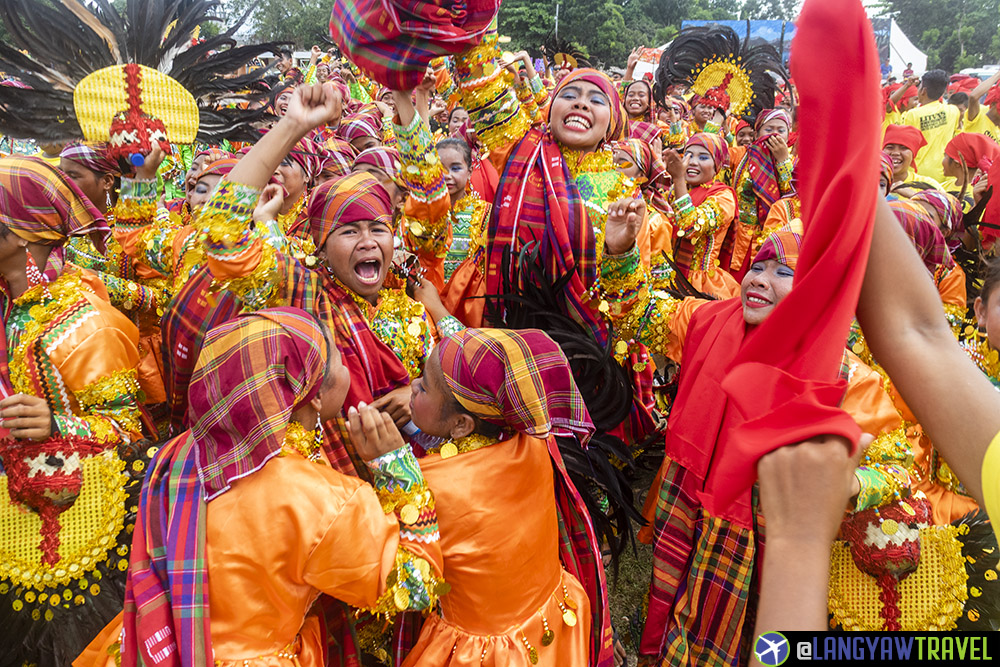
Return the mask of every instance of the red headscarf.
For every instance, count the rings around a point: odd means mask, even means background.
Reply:
[[[916,127],[891,124],[886,127],[883,138],[882,147],[884,150],[887,145],[892,144],[901,145],[909,149],[915,158],[919,150],[927,144],[922,132]],[[916,171],[915,159],[911,166]]]
[[[660,157],[654,154],[648,143],[633,138],[615,143],[614,149],[623,151],[628,154],[639,169],[639,173],[642,180],[640,187],[649,204],[662,213],[667,214],[672,211],[666,193],[668,188],[666,169]]]
[[[967,168],[973,171],[977,169],[988,170],[1000,155],[1000,145],[995,141],[986,135],[977,133],[960,133],[950,140],[945,149],[945,155],[960,163],[964,163]]]

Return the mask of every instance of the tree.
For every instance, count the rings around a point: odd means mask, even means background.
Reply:
[[[894,18],[904,33],[923,51],[928,54],[928,67],[954,72],[967,67],[995,63],[1000,55],[1000,27],[997,22],[1000,15],[1000,0],[885,0],[876,8],[884,16]]]
[[[324,47],[329,45],[329,28],[331,5],[330,0],[262,0],[258,3],[253,0],[229,0],[232,7],[231,15],[239,16],[252,6],[256,5],[247,22],[248,31],[251,39],[262,41],[276,41],[289,42],[302,49],[307,50],[313,45]]]

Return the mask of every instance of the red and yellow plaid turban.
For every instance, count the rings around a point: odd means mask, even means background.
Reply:
[[[701,132],[703,133],[697,133],[690,137],[685,146],[685,151],[692,146],[699,146],[707,150],[713,158],[715,168],[717,172],[725,166],[729,158],[728,146],[725,140],[718,134]]]
[[[801,236],[785,226],[773,232],[767,236],[753,260],[753,263],[775,260],[795,270],[800,253]]]
[[[240,316],[213,329],[206,336],[189,389],[189,414],[196,443],[199,474],[205,487],[205,499],[209,500],[229,489],[231,483],[258,470],[271,458],[280,452],[292,412],[315,396],[321,386],[327,367],[327,345],[319,325],[312,315],[295,308],[274,308]]]
[[[106,238],[110,230],[103,216],[72,181],[56,168],[37,158],[8,157],[0,159],[0,222],[21,238],[31,242],[52,246],[61,246],[69,237],[89,235],[97,248],[103,252]]]
[[[101,174],[121,175],[121,169],[117,161],[108,156],[108,145],[104,142],[73,142],[64,147],[59,157],[73,161],[91,171]]]
[[[329,181],[315,189],[312,193],[308,207],[309,228],[317,249],[322,249],[329,235],[343,224],[365,220],[374,220],[392,226],[393,218],[393,207],[388,193],[378,180],[372,175],[367,173],[353,173],[338,179]]]
[[[462,407],[480,419],[507,430],[541,438],[551,435],[577,437],[585,445],[594,431],[594,426],[577,387],[567,360],[560,347],[542,330],[466,329],[441,340],[437,349],[446,383]]]

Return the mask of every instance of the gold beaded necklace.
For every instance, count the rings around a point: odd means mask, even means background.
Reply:
[[[289,422],[286,431],[282,449],[286,451],[293,451],[298,453],[311,462],[322,463],[321,446],[321,440],[316,437],[316,432],[306,430],[304,426],[296,422]]]
[[[431,447],[426,450],[427,454],[439,453],[443,459],[448,459],[457,455],[467,453],[497,444],[499,439],[474,433],[465,437],[449,440],[436,447]]]

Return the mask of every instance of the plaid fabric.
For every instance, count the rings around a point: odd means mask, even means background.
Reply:
[[[653,123],[642,121],[629,121],[629,131],[628,136],[632,139],[637,139],[647,143],[651,143],[662,134],[661,128]]]
[[[326,157],[323,147],[316,144],[313,140],[308,137],[303,137],[296,144],[288,154],[288,158],[299,164],[303,171],[307,183],[312,183],[321,171]]]
[[[542,330],[465,329],[441,340],[437,347],[446,382],[460,404],[467,410],[478,417],[498,426],[541,438],[553,435],[577,437],[585,444],[594,432],[594,426],[577,387],[567,360],[560,347]]]
[[[401,157],[397,149],[383,146],[378,146],[367,149],[358,154],[353,163],[353,169],[357,170],[360,165],[371,165],[384,171],[390,179],[402,188],[406,189],[406,184],[401,175]]]
[[[335,283],[316,272],[308,270],[292,258],[281,254],[275,257],[274,279],[277,286],[269,305],[299,308],[327,322],[352,380],[343,409],[373,400],[409,383],[409,376],[396,355],[373,334],[356,303]],[[211,271],[202,267],[190,277],[176,297],[162,321],[164,362],[169,371],[165,378],[171,409],[172,428],[177,432],[191,425],[186,422],[188,391],[194,367],[205,337],[210,329],[237,316],[242,306],[230,291],[214,289]],[[334,469],[352,476],[367,475],[366,468],[354,454],[346,433],[339,422],[326,424],[324,448]]]
[[[654,526],[655,534],[652,583],[650,590],[648,614],[639,653],[657,656],[656,665],[739,665],[740,640],[746,615],[756,550],[753,532],[717,518],[707,516],[698,499],[700,488],[697,478],[676,462],[664,461],[668,467],[658,493]]]
[[[950,194],[936,190],[923,190],[911,196],[911,201],[917,201],[931,206],[939,215],[941,222],[951,232],[960,232],[964,231],[962,206],[956,197]]]
[[[74,142],[65,146],[59,156],[73,161],[90,170],[99,174],[109,174],[120,175],[121,170],[117,161],[110,158],[107,153],[107,144],[103,142]]]
[[[950,269],[954,264],[947,246],[946,240],[938,227],[921,205],[908,200],[897,199],[889,202],[890,207],[909,237],[928,270],[933,274],[941,264]]]
[[[373,80],[394,90],[412,90],[423,80],[427,67],[434,58],[461,53],[479,42],[499,9],[499,0],[444,0],[437,2],[422,0],[335,0],[329,26],[332,39],[343,53]]]
[[[202,165],[216,161],[236,157],[233,153],[229,152],[217,147],[207,147],[197,152],[193,157],[192,162],[205,155]]]
[[[381,141],[381,131],[372,117],[366,114],[361,114],[345,120],[339,125],[339,135],[345,140],[349,142],[355,139],[370,138],[375,138]]]
[[[121,665],[135,667],[140,664],[156,667],[177,667],[210,664],[212,657],[209,616],[205,540],[206,520],[204,492],[195,461],[195,440],[188,432],[161,447],[153,458],[142,488],[134,532],[125,593]]]
[[[356,221],[374,220],[392,227],[392,204],[387,192],[374,176],[363,171],[324,183],[312,192],[307,210],[308,225],[317,249],[322,248],[330,234],[342,225]]]
[[[880,176],[885,178],[888,184],[887,189],[893,182],[893,163],[891,157],[883,151],[880,155],[879,174]]]
[[[962,132],[951,139],[945,149],[945,154],[957,162],[962,163],[971,170],[981,169],[985,171],[1000,158],[1000,144],[984,134]]]
[[[540,259],[547,275],[552,279],[569,274],[570,278],[561,295],[566,313],[591,330],[598,342],[604,343],[608,336],[607,326],[596,309],[590,307],[587,292],[597,279],[596,243],[593,229],[579,187],[571,176],[558,144],[543,128],[533,128],[514,148],[504,170],[489,229],[486,262],[486,294],[501,294],[502,278],[500,274],[505,251],[519,252],[527,243],[539,243]]]
[[[69,237],[88,235],[102,253],[110,230],[104,218],[76,185],[56,168],[37,158],[10,158],[0,158],[0,223],[12,230],[19,237],[28,241],[53,246],[62,245]]]
[[[671,212],[668,196],[669,188],[667,172],[660,156],[654,154],[648,142],[635,138],[631,138],[623,141],[616,142],[613,147],[628,154],[639,169],[640,177],[644,179],[640,186],[644,196],[649,204],[658,211],[666,213]]]
[[[797,265],[801,242],[801,236],[783,227],[768,235],[762,244],[760,249],[754,258],[753,263],[766,261],[770,259],[776,260],[794,270]]]
[[[201,170],[195,180],[199,180],[207,176],[215,175],[222,177],[227,176],[235,167],[239,163],[239,159],[232,157],[227,157],[218,159],[206,159]]]
[[[291,413],[316,395],[326,370],[326,344],[315,318],[303,311],[290,308],[274,308],[240,316],[213,329],[205,338],[190,385],[188,410],[193,436],[197,442],[196,457],[208,501],[229,489],[232,482],[258,470],[271,458],[280,452]]]
[[[755,132],[759,135],[762,127],[769,122],[777,119],[783,121],[790,131],[793,123],[789,112],[782,108],[763,109],[758,115],[754,123]]]
[[[693,146],[700,146],[706,150],[712,155],[715,167],[717,172],[721,170],[726,164],[728,160],[728,146],[725,140],[721,135],[712,133],[696,133],[689,138],[685,146],[685,150]]]

